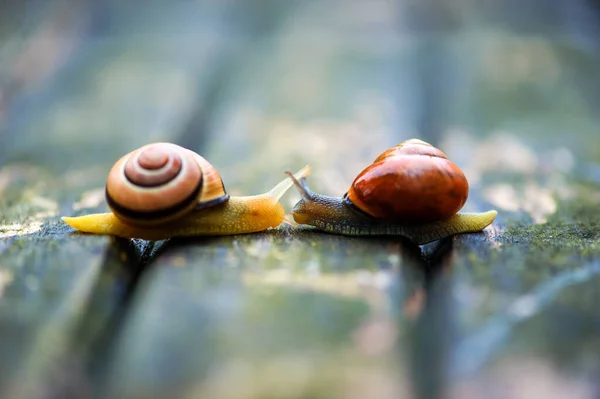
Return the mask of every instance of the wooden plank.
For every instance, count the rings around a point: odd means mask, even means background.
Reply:
[[[309,234],[304,238],[296,233],[284,232],[192,241],[194,245],[169,246],[153,261],[151,270],[143,276],[129,319],[125,321],[107,360],[107,397],[141,397],[184,396],[230,397],[243,393],[251,397],[280,394],[290,384],[298,388],[298,394],[319,394],[332,383],[335,389],[341,388],[340,375],[332,366],[345,361],[357,372],[362,372],[361,357],[349,350],[348,331],[356,329],[367,319],[376,318],[387,306],[376,285],[390,283],[390,271],[377,271],[399,261],[397,242],[375,243],[355,252],[345,239]],[[283,177],[283,170],[303,166],[308,148],[299,148],[300,134],[309,134],[308,143],[318,136],[311,129],[328,129],[340,139],[347,132],[362,143],[362,132],[352,123],[338,122],[299,126],[281,105],[299,100],[286,88],[311,84],[304,101],[312,106],[313,101],[342,113],[352,112],[351,104],[335,105],[342,96],[326,96],[331,87],[325,71],[338,65],[344,56],[337,54],[337,43],[329,44],[330,36],[320,36],[327,43],[317,50],[321,57],[289,59],[291,44],[306,45],[294,32],[296,27],[291,21],[240,54],[239,65],[225,90],[225,98],[211,127],[219,132],[219,139],[209,143],[204,154],[219,167],[228,188],[234,194],[253,194],[267,189]],[[369,79],[367,72],[380,61],[351,63],[347,70],[358,78],[354,87],[343,86],[349,96],[359,98]],[[327,173],[327,164],[314,152],[310,159],[318,172]],[[295,20],[314,16],[300,6],[289,11]],[[303,278],[306,268],[313,268],[314,278]],[[271,47],[275,37],[283,37],[280,47]],[[386,372],[385,365],[377,360],[374,369]],[[236,373],[237,384],[228,384],[230,373]],[[303,77],[310,63],[313,74]],[[332,157],[342,157],[341,153],[332,150]],[[364,301],[371,293],[373,304]],[[364,289],[356,284],[365,279]],[[373,367],[366,365],[364,370],[369,373]],[[293,131],[285,132],[286,124]]]
[[[427,262],[436,262],[396,240],[362,240],[285,230],[249,236],[186,241],[180,245],[169,244],[152,262],[152,269],[143,276],[130,318],[125,321],[107,361],[107,396],[144,397],[277,397],[288,394],[294,397],[327,397],[343,395],[360,386],[361,397],[386,397],[409,390],[408,380],[397,375],[407,366],[394,351],[395,339],[411,329],[412,321],[399,315],[398,302],[408,301],[418,312]],[[314,18],[325,14],[316,5],[291,9],[294,19],[274,33],[280,46],[272,47],[273,37],[267,37],[240,55],[244,61],[231,80],[212,128],[220,132],[218,140],[208,143],[205,155],[219,166],[228,188],[235,194],[256,193],[270,188],[284,169],[294,169],[308,162],[314,167],[310,182],[316,189],[331,194],[343,194],[355,173],[382,150],[382,143],[391,144],[405,137],[386,110],[388,87],[402,84],[394,67],[410,75],[413,65],[394,53],[378,52],[346,41],[338,29],[349,22],[341,16],[332,27],[326,17],[317,25]],[[384,6],[378,15],[384,22],[389,16]],[[288,208],[299,196],[290,195],[286,201]],[[391,71],[382,77],[372,71]],[[311,34],[302,28],[310,21]],[[382,91],[371,95],[374,86]]]
[[[168,140],[175,137],[189,119],[189,112],[198,100],[187,88],[201,86],[219,58],[219,50],[228,51],[219,35],[220,25],[214,24],[209,28],[194,24],[204,18],[217,20],[229,7],[190,8],[190,4],[155,9],[170,21],[152,28],[171,33],[149,46],[136,40],[149,16],[136,10],[103,3],[105,15],[117,32],[97,32],[86,39],[75,59],[32,92],[22,91],[11,99],[11,110],[3,127],[11,133],[1,151],[0,191],[3,197],[2,205],[0,266],[2,302],[0,316],[6,328],[0,332],[3,355],[0,361],[0,396],[7,398],[62,396],[86,397],[94,391],[95,355],[111,337],[111,326],[123,316],[121,309],[126,306],[152,247],[144,243],[116,240],[106,237],[70,237],[71,231],[59,219],[59,215],[89,209],[106,209],[101,189],[108,168],[126,147],[130,149],[149,140]],[[181,45],[179,35],[171,29],[184,14],[190,29],[211,34],[195,37],[193,52]]]
[[[274,7],[277,2],[162,6],[154,4],[141,14],[136,7],[104,3],[100,7],[113,21],[114,34],[86,42],[74,61],[31,98],[22,94],[29,111],[12,116],[7,125],[14,134],[0,153],[1,169],[0,321],[0,397],[54,396],[263,398],[268,397],[478,397],[495,393],[500,397],[595,397],[600,366],[597,346],[599,249],[598,176],[594,171],[600,161],[597,110],[600,55],[562,37],[558,28],[546,38],[497,29],[480,22],[485,13],[458,13],[437,31],[435,24],[401,29],[402,16],[417,12],[403,2],[343,3],[344,12],[332,12],[337,2],[316,2]],[[101,187],[112,161],[138,144],[170,138],[204,154],[217,166],[233,195],[261,193],[283,178],[283,170],[313,165],[309,182],[315,191],[340,196],[356,174],[386,147],[414,135],[433,141],[467,172],[472,189],[466,210],[498,209],[501,213],[492,229],[418,248],[399,240],[346,238],[286,226],[260,234],[151,243],[69,234],[57,215],[105,210]],[[431,0],[418,9],[426,23],[437,3]],[[299,197],[290,192],[283,201],[288,210]]]
[[[580,201],[588,195],[597,196],[597,188],[585,188],[569,179],[577,176],[576,153],[590,160],[599,139],[590,132],[597,120],[579,101],[569,107],[578,116],[569,149],[560,140],[561,129],[574,119],[558,112],[566,103],[557,93],[575,96],[576,82],[550,72],[599,65],[596,56],[574,65],[565,55],[565,44],[476,29],[443,38],[435,48],[417,38],[397,52],[365,46],[359,39],[370,36],[367,29],[348,40],[342,27],[352,26],[350,14],[331,16],[325,4],[294,8],[294,18],[274,33],[280,46],[272,46],[272,37],[248,49],[243,67],[234,76],[212,126],[221,136],[207,146],[206,155],[218,164],[228,185],[237,194],[262,191],[277,170],[292,169],[307,162],[314,166],[310,182],[316,191],[343,194],[355,174],[386,146],[412,134],[404,128],[415,124],[409,97],[396,94],[416,72],[412,57],[423,55],[423,48],[442,52],[437,59],[467,68],[463,86],[449,84],[442,95],[459,103],[448,114],[432,113],[444,129],[432,138],[468,172],[473,189],[467,209],[478,210],[496,207],[503,211],[498,223],[488,233],[466,236],[418,251],[394,240],[361,240],[294,231],[169,243],[153,261],[151,272],[143,276],[135,304],[108,358],[108,395],[142,397],[344,397],[352,392],[359,397],[438,396],[444,392],[462,397],[469,391],[477,396],[516,378],[506,371],[524,361],[535,369],[529,376],[541,384],[555,384],[561,389],[543,392],[549,396],[571,389],[585,393],[594,391],[593,380],[587,379],[599,366],[585,355],[594,341],[582,335],[580,344],[565,338],[575,354],[568,363],[555,346],[562,334],[545,334],[570,319],[579,327],[596,323],[593,300],[579,301],[575,308],[561,304],[569,290],[588,290],[585,297],[595,298],[596,262],[582,261],[582,253],[595,260],[598,256],[596,217],[582,223],[573,207],[592,214],[595,204]],[[487,59],[489,46],[494,46],[494,57],[516,57],[514,63],[499,69]],[[519,75],[517,59],[523,58],[535,69],[545,73]],[[390,10],[381,5],[380,20],[392,24]],[[531,101],[518,104],[524,82],[531,85],[526,92]],[[514,114],[518,106],[529,105],[526,115]],[[524,379],[517,379],[519,393],[528,388]],[[552,320],[564,305],[570,314]],[[555,112],[535,108],[536,102],[550,106]],[[585,367],[574,383],[568,376]],[[388,107],[408,113],[390,116]],[[569,371],[557,371],[554,365],[565,365]],[[469,59],[475,49],[480,58]],[[298,198],[288,197],[288,207]]]

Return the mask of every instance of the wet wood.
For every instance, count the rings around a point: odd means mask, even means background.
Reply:
[[[30,71],[11,68],[31,50],[0,49],[0,67],[14,78],[0,79],[0,320],[0,398],[121,397],[315,398],[478,397],[494,392],[499,397],[593,397],[598,394],[600,316],[598,312],[600,271],[600,138],[598,131],[600,43],[561,13],[544,12],[538,25],[522,29],[511,1],[501,10],[507,22],[502,28],[489,23],[497,9],[445,3],[445,19],[435,19],[436,0],[412,8],[404,1],[345,5],[344,12],[332,12],[341,2],[286,3],[258,0],[251,2],[182,2],[138,8],[105,1],[64,8],[65,2],[39,11],[29,23],[41,29],[62,14],[61,36],[45,48],[54,51]],[[485,231],[418,247],[401,239],[342,237],[285,225],[259,234],[167,240],[156,242],[74,234],[59,217],[105,211],[103,184],[111,164],[125,152],[151,141],[173,141],[201,153],[217,166],[232,196],[265,192],[284,177],[283,172],[311,164],[310,188],[323,194],[343,195],[357,173],[386,148],[413,135],[432,142],[465,171],[472,191],[464,211],[499,210],[497,221]],[[291,190],[281,201],[288,210],[299,198]],[[35,28],[20,40],[35,47]],[[16,37],[15,27],[0,31],[2,37]]]

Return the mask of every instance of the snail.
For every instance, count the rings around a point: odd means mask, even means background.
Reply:
[[[261,195],[237,197],[228,195],[219,173],[208,161],[195,152],[171,143],[152,143],[128,153],[115,163],[108,175],[105,190],[106,203],[112,212],[72,217],[62,217],[63,221],[81,232],[153,240],[159,240],[179,236],[216,235],[229,235],[256,232],[277,226],[284,221],[285,212],[278,199],[294,184],[287,178],[279,183],[270,191]],[[298,179],[306,177],[311,169],[307,166],[294,175]]]
[[[469,187],[465,176],[458,166],[451,162],[442,151],[421,140],[411,139],[397,145],[379,155],[372,164],[363,170],[355,179],[347,193],[341,198],[312,193],[303,177],[299,179],[286,171],[303,198],[292,209],[293,220],[299,224],[310,225],[329,233],[352,236],[372,236],[393,235],[402,236],[420,245],[458,234],[481,231],[493,222],[497,214],[496,210],[480,213],[458,213],[467,200]]]

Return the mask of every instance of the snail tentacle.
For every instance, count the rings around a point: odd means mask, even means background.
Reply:
[[[297,179],[303,179],[310,174],[311,168],[308,164],[306,166],[297,172],[296,174],[292,174],[288,171],[284,172],[289,176],[289,179],[285,179],[278,184],[271,190],[267,194],[273,198],[273,200],[278,201],[297,181]]]
[[[313,200],[313,194],[306,182],[306,176],[301,177],[300,179],[296,179],[296,177],[289,171],[284,171],[290,178],[291,184],[295,185],[302,198],[306,200]]]

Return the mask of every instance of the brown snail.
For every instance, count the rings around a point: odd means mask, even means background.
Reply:
[[[468,198],[468,182],[460,168],[450,161],[442,151],[421,140],[413,139],[403,142],[379,155],[374,162],[358,175],[343,198],[314,194],[307,186],[305,177],[298,179],[287,171],[303,198],[291,210],[296,223],[310,225],[329,233],[353,236],[397,235],[405,237],[419,245],[457,234],[481,231],[493,222],[497,214],[494,210],[482,213],[458,213]]]
[[[270,191],[261,195],[237,197],[228,195],[219,173],[208,161],[195,152],[171,143],[152,143],[127,154],[117,161],[109,173],[105,190],[107,203],[112,212],[74,217],[62,217],[63,221],[82,232],[154,240],[180,236],[213,235],[229,235],[255,232],[278,226],[284,221],[285,212],[278,199],[294,184],[290,179],[283,180]],[[298,180],[308,175],[310,169],[306,166],[295,175]]]

